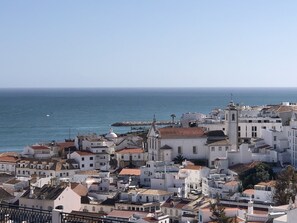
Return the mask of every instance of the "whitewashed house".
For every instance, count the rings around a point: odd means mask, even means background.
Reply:
[[[85,170],[94,170],[95,168],[95,161],[96,155],[93,153],[89,151],[76,151],[72,153],[67,157],[73,159],[79,164],[79,166],[80,170],[84,171]]]
[[[136,167],[139,167],[145,165],[145,164],[148,159],[148,153],[143,150],[145,149],[139,148],[124,148],[119,150],[118,150],[115,152],[116,158],[120,167],[126,167],[130,165],[132,165]]]
[[[28,159],[23,159],[18,161],[17,163],[16,172],[16,176],[21,177],[31,177],[32,175],[47,177],[59,177],[57,178],[65,177],[69,177],[73,175],[78,171],[79,171],[79,164],[74,160],[69,159],[67,160],[63,160],[45,159],[47,160],[32,159],[26,158]]]
[[[31,188],[27,190],[19,200],[19,207],[35,208],[43,210],[52,210],[59,206],[63,207],[63,211],[69,213],[74,210],[79,211],[81,206],[81,197],[76,193],[69,187],[59,186],[54,186],[46,185],[41,188],[35,188],[31,186]]]
[[[17,162],[19,159],[19,158],[15,156],[5,155],[5,154],[0,156],[0,172],[3,172],[15,174],[16,166]]]

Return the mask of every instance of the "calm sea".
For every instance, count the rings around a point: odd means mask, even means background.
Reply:
[[[297,88],[208,88],[187,89],[0,89],[0,151],[20,151],[24,146],[39,142],[45,142],[53,140],[63,140],[69,136],[73,138],[75,135],[85,133],[94,133],[103,134],[108,132],[112,123],[122,121],[152,121],[154,114],[158,120],[171,120],[170,114],[176,114],[178,119],[183,113],[190,112],[199,112],[207,114],[214,108],[224,108],[230,100],[232,94],[233,100],[237,103],[248,105],[257,105],[279,103],[284,101],[297,102]],[[130,130],[130,128],[120,128],[114,127],[115,133],[122,133]]]

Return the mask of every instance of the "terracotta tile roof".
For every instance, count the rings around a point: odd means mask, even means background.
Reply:
[[[254,161],[254,162],[247,164],[237,164],[233,166],[229,167],[229,169],[239,174],[240,174],[246,171],[254,168],[259,164],[262,162],[258,161]]]
[[[274,187],[276,183],[277,182],[273,180],[271,181],[265,182],[261,182],[256,185],[258,185],[272,187]]]
[[[181,209],[186,206],[190,203],[192,202],[192,200],[182,199],[174,199],[170,198],[168,199],[167,199],[165,203],[161,206],[163,207],[172,208]]]
[[[204,168],[203,166],[193,165],[188,165],[183,168],[183,169],[194,170],[200,170]]]
[[[230,181],[224,184],[227,186],[238,186],[239,182],[237,181]]]
[[[0,156],[0,162],[15,163],[19,160],[17,157],[11,156]]]
[[[205,132],[203,128],[197,127],[193,127],[195,128],[163,128],[159,129],[159,131],[161,138],[195,138],[205,136]]]
[[[242,192],[242,193],[246,195],[250,196],[254,195],[254,191],[256,190],[253,189],[247,189]]]
[[[141,148],[126,148],[116,151],[116,153],[121,154],[132,154],[130,153],[134,154],[137,154],[144,153],[144,150]]]
[[[81,196],[86,196],[88,193],[88,189],[86,187],[79,183],[71,183],[71,189],[76,193]]]
[[[34,150],[50,150],[50,148],[46,146],[41,145],[37,145],[35,146],[29,146]]]
[[[140,176],[141,172],[140,169],[132,169],[124,168],[124,170],[123,168],[119,174],[121,176],[125,175],[129,175]]]
[[[140,192],[140,194],[151,195],[170,195],[174,193],[163,190],[147,189],[143,190],[145,191]]]
[[[81,156],[90,156],[94,155],[94,153],[87,151],[74,151]]]
[[[72,142],[58,142],[57,144],[60,148],[64,149],[69,147],[73,147],[74,146],[74,142],[70,141]]]

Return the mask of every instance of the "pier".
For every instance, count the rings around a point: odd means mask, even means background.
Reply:
[[[122,127],[129,126],[127,127],[138,126],[147,126],[152,125],[153,122],[151,121],[127,121],[125,122],[117,122],[112,124],[111,126],[116,127],[120,127],[124,126]],[[172,125],[176,124],[176,122],[168,121],[156,121],[155,124],[158,125]]]

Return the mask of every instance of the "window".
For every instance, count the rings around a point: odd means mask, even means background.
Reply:
[[[277,136],[274,136],[274,141],[278,140],[277,139]]]
[[[93,157],[90,157],[90,160],[93,160]]]
[[[90,164],[90,167],[93,167],[93,164]]]
[[[222,151],[222,147],[219,147],[219,151]]]
[[[181,154],[182,152],[182,147],[180,146],[178,146],[178,154]]]
[[[193,146],[193,154],[197,154],[197,150],[196,146]]]
[[[84,161],[84,157],[80,158],[83,160],[81,161]]]
[[[232,114],[232,121],[235,121],[235,114]]]
[[[82,164],[81,167],[84,168],[84,164]]]
[[[211,147],[211,151],[215,151],[215,147]]]

